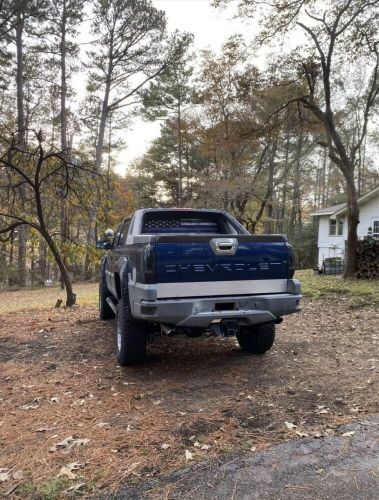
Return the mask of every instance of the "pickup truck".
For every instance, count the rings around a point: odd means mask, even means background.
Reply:
[[[123,221],[114,235],[112,230],[105,231],[107,238],[98,242],[96,247],[109,250],[101,260],[101,277],[99,287],[99,301],[100,319],[105,320],[116,317],[116,344],[118,361],[122,366],[143,363],[148,343],[158,335],[184,334],[190,337],[198,337],[202,335],[225,336],[235,336],[242,349],[252,354],[262,354],[272,347],[275,337],[275,325],[281,322],[283,316],[299,311],[301,295],[299,280],[294,279],[295,263],[292,249],[284,235],[251,235],[238,221],[224,211],[205,209],[141,209]]]

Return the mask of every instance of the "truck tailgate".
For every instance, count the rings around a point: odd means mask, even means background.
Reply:
[[[156,237],[155,248],[155,267],[158,298],[174,298],[263,294],[282,293],[287,291],[289,247],[284,236],[277,235],[163,235]]]

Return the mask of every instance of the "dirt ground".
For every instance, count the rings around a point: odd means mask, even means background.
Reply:
[[[113,322],[100,322],[95,308],[78,306],[72,309],[28,311],[2,314],[0,325],[0,493],[9,497],[56,498],[63,494],[88,496],[93,493],[116,491],[121,485],[133,485],[198,461],[236,450],[259,451],[276,443],[307,436],[316,438],[333,434],[338,425],[379,413],[379,310],[373,306],[353,307],[343,300],[312,300],[306,299],[301,314],[286,318],[277,330],[277,339],[272,351],[261,357],[248,355],[240,351],[233,339],[215,339],[161,338],[149,347],[149,354],[145,366],[124,369],[117,366],[114,356]]]

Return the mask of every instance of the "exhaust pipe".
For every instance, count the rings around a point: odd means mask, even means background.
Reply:
[[[174,329],[173,329],[167,325],[163,324],[161,324],[161,329],[162,333],[163,333],[168,336],[173,336],[175,333]]]

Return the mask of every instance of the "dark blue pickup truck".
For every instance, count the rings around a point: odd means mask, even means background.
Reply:
[[[137,211],[120,225],[115,235],[110,229],[106,232],[108,239],[97,242],[97,247],[110,250],[102,259],[99,292],[100,319],[104,320],[116,317],[116,341],[118,362],[122,365],[130,365],[144,362],[147,343],[159,335],[185,334],[191,337],[204,335],[225,336],[235,335],[242,349],[253,354],[261,354],[270,349],[275,339],[275,324],[282,322],[282,316],[297,312],[301,298],[299,282],[293,278],[295,270],[293,251],[284,235],[250,235],[241,224],[225,212],[214,210],[176,209],[145,209]]]

